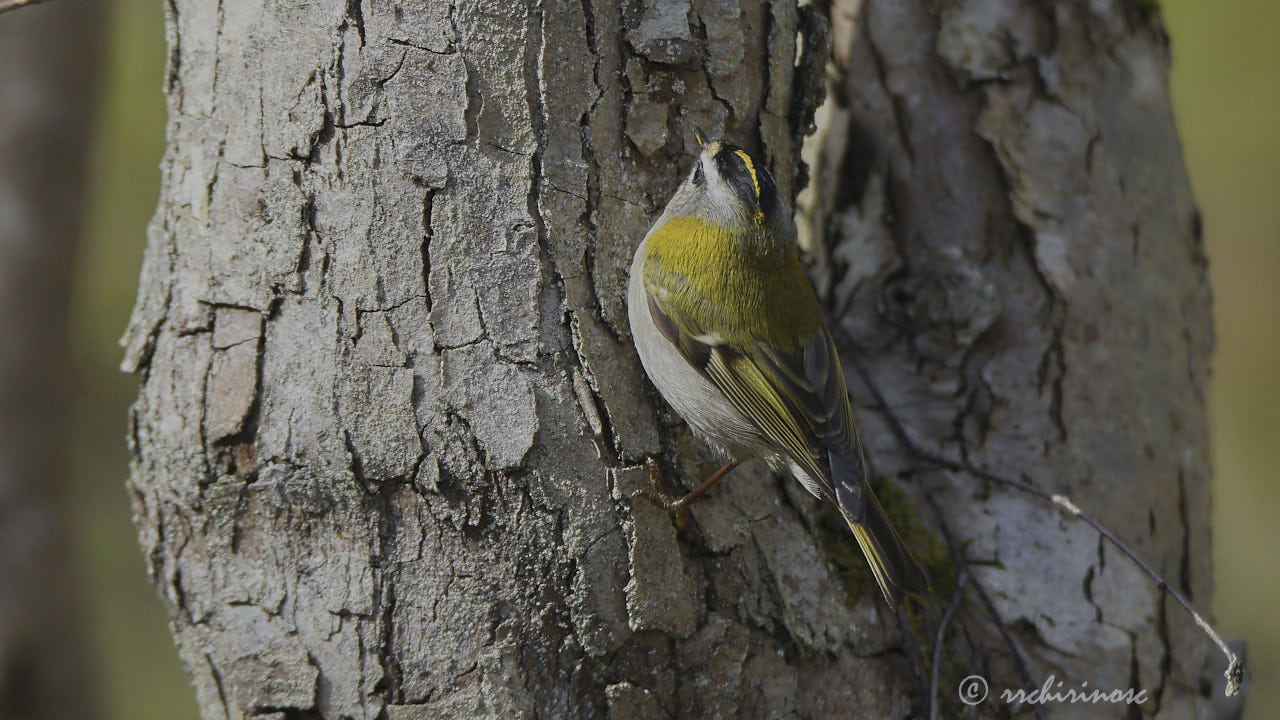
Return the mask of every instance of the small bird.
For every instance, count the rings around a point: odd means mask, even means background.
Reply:
[[[793,221],[768,171],[741,148],[725,142],[707,142],[699,131],[700,156],[634,254],[629,280],[628,311],[633,340],[645,370],[659,392],[696,433],[731,461],[683,499],[666,502],[676,512],[726,475],[740,461],[761,457],[776,473],[787,469],[813,496],[836,504],[852,531],[890,608],[898,608],[905,592],[926,586],[923,572],[892,527],[866,481],[867,469],[855,426],[839,357],[812,287],[799,261]]]

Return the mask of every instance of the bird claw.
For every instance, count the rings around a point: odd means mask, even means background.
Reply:
[[[638,491],[638,494],[642,495],[667,512],[674,515],[678,526],[682,528],[686,526],[685,509],[685,503],[682,503],[682,498],[675,495],[668,490],[663,480],[662,474],[657,462],[654,458],[650,457],[645,461],[649,472],[650,489]]]
[[[663,480],[661,471],[655,459],[651,457],[646,460],[646,464],[649,474],[650,487],[656,501],[668,511],[675,511],[678,506],[679,499],[667,489]]]

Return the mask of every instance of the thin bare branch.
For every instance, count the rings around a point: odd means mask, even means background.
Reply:
[[[974,476],[1026,492],[1055,505],[1087,524],[1128,557],[1155,582],[1157,589],[1168,594],[1192,617],[1195,622],[1219,649],[1227,660],[1225,694],[1232,697],[1239,691],[1244,675],[1244,664],[1215,630],[1165,579],[1110,531],[1084,512],[1066,496],[1049,492],[1024,482],[1005,477],[984,469],[921,449],[912,440],[863,366],[855,360],[851,363],[871,392],[897,440],[907,453],[916,459],[949,470],[968,473]],[[994,610],[987,599],[989,610]],[[856,353],[849,356],[856,358]]]
[[[27,6],[39,4],[47,0],[0,0],[0,14]]]
[[[973,589],[1009,650],[1014,665],[1017,670],[1024,689],[1030,690],[1036,687],[1031,678],[1027,660],[1020,647],[1012,636],[983,586],[976,578],[972,578]],[[956,561],[963,564],[965,560],[959,546],[951,532],[944,515],[932,494],[928,489],[921,486],[922,492],[934,515],[944,540]],[[1038,720],[1048,720],[1042,705],[1035,705],[1032,709]]]
[[[968,573],[962,571],[959,575],[957,586],[950,602],[943,616],[936,635],[931,668],[930,693],[930,720],[938,720],[939,716],[938,688],[939,678],[939,668],[946,631],[953,615],[961,601],[968,578]]]

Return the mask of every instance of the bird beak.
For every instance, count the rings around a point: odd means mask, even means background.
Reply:
[[[705,144],[705,134],[701,128],[695,127],[693,133],[694,131],[694,137],[698,144],[700,148]]]

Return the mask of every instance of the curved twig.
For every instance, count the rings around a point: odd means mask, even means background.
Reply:
[[[1226,681],[1225,694],[1230,697],[1238,693],[1244,677],[1244,664],[1215,630],[1165,579],[1110,531],[1084,512],[1066,496],[1048,492],[1027,483],[1002,476],[990,471],[920,449],[910,437],[865,369],[852,355],[850,364],[855,368],[873,396],[896,438],[909,455],[917,459],[951,471],[965,472],[977,477],[1017,489],[1040,498],[1062,509],[1072,516],[1086,523],[1130,559],[1155,582],[1157,589],[1171,596],[1220,650],[1228,662],[1223,675]]]
[[[961,571],[953,596],[941,620],[935,642],[932,660],[930,688],[930,720],[938,720],[939,705],[938,698],[939,667],[945,634],[950,621],[962,598],[964,589],[968,579],[968,573]]]
[[[975,577],[972,583],[973,589],[985,610],[994,624],[997,631],[1008,648],[1013,664],[1019,675],[1023,688],[1029,690],[1035,687],[1030,674],[1027,661],[1021,649],[1007,628],[982,584]],[[953,557],[963,564],[963,555],[953,536],[942,512],[931,492],[921,484],[922,493],[938,523],[941,534]],[[1048,720],[1042,705],[1033,705],[1032,710],[1038,720]]]
[[[0,14],[27,6],[34,5],[47,1],[45,0],[0,0]]]

